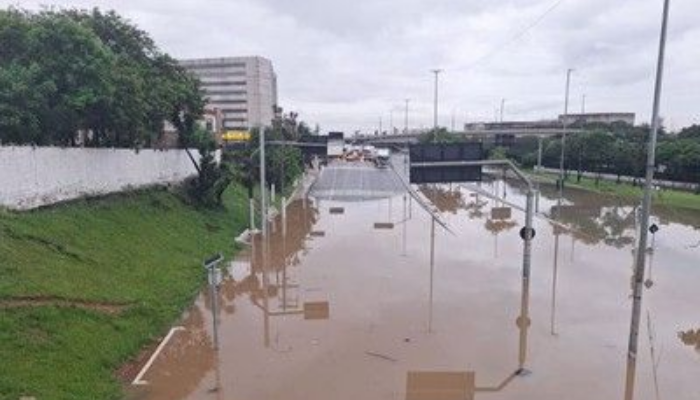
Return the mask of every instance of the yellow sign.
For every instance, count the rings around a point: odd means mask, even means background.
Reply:
[[[227,141],[239,142],[248,141],[250,140],[250,133],[246,131],[225,131],[222,136],[222,140]]]

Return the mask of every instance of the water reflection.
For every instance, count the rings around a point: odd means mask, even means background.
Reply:
[[[583,190],[569,189],[563,193],[562,206],[553,205],[547,216],[554,217],[561,211],[560,221],[572,227],[571,233],[578,240],[589,245],[603,244],[617,248],[630,247],[634,245],[636,222],[636,217],[639,206],[637,202],[609,195],[605,195]],[[654,216],[662,226],[674,223],[690,226],[700,231],[700,213],[689,211],[681,211],[671,208],[657,206],[654,210]],[[543,198],[556,203],[558,199],[558,193],[553,185],[542,185],[541,194]]]
[[[504,199],[501,185],[495,192],[501,200],[495,199],[488,183],[474,193],[445,186],[426,187],[421,193],[450,217],[458,237],[437,234],[435,268],[428,279],[429,219],[420,208],[408,227],[411,197],[385,199],[369,203],[345,203],[346,215],[328,215],[328,203],[320,217],[316,203],[290,205],[286,235],[278,217],[270,236],[268,263],[262,264],[260,238],[232,264],[220,290],[222,314],[238,314],[223,320],[221,382],[215,383],[218,363],[204,329],[210,326],[209,314],[203,307],[199,317],[202,343],[192,342],[202,354],[213,358],[189,378],[177,375],[178,382],[164,378],[169,384],[189,387],[160,398],[213,399],[212,387],[223,384],[228,398],[298,399],[327,398],[402,398],[404,373],[420,365],[429,370],[472,370],[471,397],[500,399],[615,398],[620,389],[618,360],[627,331],[627,281],[631,245],[621,238],[634,237],[634,206],[616,202],[578,203],[578,197],[566,195],[557,209],[554,200],[543,195],[540,206],[549,215],[561,210],[562,222],[539,219],[532,289],[533,330],[522,309],[528,297],[515,273],[520,250],[515,221],[523,216],[516,211],[523,200],[521,190],[508,188],[509,202]],[[679,362],[676,353],[700,351],[700,328],[669,335],[674,346],[669,346],[667,328],[678,322],[671,309],[686,321],[693,309],[683,303],[694,293],[687,280],[670,284],[679,268],[686,268],[683,277],[698,275],[688,267],[688,249],[676,259],[669,259],[667,241],[649,258],[649,279],[654,262],[664,266],[654,272],[668,284],[655,289],[654,304],[659,330],[658,352],[671,367],[660,373],[661,387],[680,400],[694,398],[686,393],[698,388],[686,377],[697,370],[685,359]],[[561,258],[559,326],[562,335],[555,339],[548,332],[552,246],[559,239]],[[492,240],[506,230],[500,242],[502,263],[489,262]],[[402,229],[376,231],[369,227],[378,220],[402,224]],[[568,268],[569,245],[578,247],[579,268]],[[650,373],[647,381],[638,382],[638,391],[654,396]],[[334,317],[328,322],[306,322],[304,312],[308,299],[317,301],[306,307],[311,318]],[[186,353],[172,363],[187,364],[194,358]],[[671,289],[683,294],[683,302],[667,296]],[[306,299],[317,294],[333,298],[331,304],[318,298]],[[526,364],[535,373],[521,379]],[[197,306],[209,306],[207,297],[201,297]],[[434,321],[434,332],[425,332],[427,310],[429,331]],[[460,248],[466,237],[473,246]],[[527,345],[538,347],[528,356]],[[552,305],[556,307],[556,289]]]
[[[152,399],[171,399],[184,398],[196,389],[209,371],[218,366],[218,360],[205,324],[204,311],[201,307],[191,307],[183,321],[183,325],[188,328],[177,333],[177,340],[172,340],[166,352],[161,353],[157,363],[165,367],[154,370],[148,378],[149,383],[153,386],[154,392],[159,394]],[[187,362],[179,362],[179,360],[187,360]]]
[[[520,312],[516,320],[518,331],[518,343],[517,366],[498,383],[494,385],[477,385],[475,371],[458,372],[420,371],[411,371],[407,373],[406,400],[430,400],[439,398],[452,399],[474,399],[477,392],[499,392],[506,388],[516,377],[529,374],[525,368],[527,360],[528,332],[531,325],[530,312],[530,270],[524,268],[522,272],[521,283]],[[419,190],[442,212],[458,213],[459,209],[468,209],[470,218],[480,218],[484,216],[482,209],[489,203],[480,201],[478,191],[469,195],[473,200],[468,203],[464,201],[464,195],[459,185],[455,191],[451,187],[422,185]],[[494,235],[496,257],[498,245],[498,233],[513,229],[518,224],[513,217],[512,208],[505,205],[506,185],[503,184],[503,201],[499,201],[497,193],[490,197],[492,201],[491,213],[484,223],[485,229]],[[429,333],[432,325],[434,247],[431,242],[430,261],[430,274]],[[431,224],[431,241],[434,239],[434,217]]]
[[[419,191],[437,208],[439,212],[444,213],[456,214],[461,209],[466,207],[462,192],[457,190],[453,190],[444,185],[429,185],[425,184],[419,186]]]

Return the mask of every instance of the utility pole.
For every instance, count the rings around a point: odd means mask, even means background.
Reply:
[[[583,94],[582,97],[581,110],[581,114],[585,114],[586,104],[586,94]]]
[[[405,106],[404,125],[404,134],[408,134],[408,121],[409,105],[410,99],[405,99]]]
[[[565,148],[568,124],[568,114],[569,96],[571,73],[574,71],[570,67],[567,71],[566,79],[565,98],[563,121],[563,125],[561,143],[560,165],[559,188],[559,197],[560,201],[563,194],[564,179],[565,171]]]
[[[379,120],[379,136],[382,136],[382,118],[380,115]]]
[[[500,105],[500,122],[503,123],[504,119],[504,108],[506,99],[504,98],[502,98]]]
[[[393,109],[390,109],[390,135],[393,135],[394,131],[393,116]]]
[[[438,80],[439,74],[443,71],[440,69],[434,69],[430,71],[434,74],[434,111],[433,126],[436,131],[438,127]]]
[[[265,240],[267,233],[267,204],[266,181],[266,173],[265,166],[266,168],[265,151],[265,128],[262,124],[259,128],[260,150],[260,182],[261,226],[263,240]]]
[[[636,365],[643,290],[644,286],[645,263],[651,203],[651,194],[654,176],[656,144],[660,121],[659,112],[661,96],[669,6],[669,0],[664,0],[662,22],[659,45],[653,105],[651,136],[648,143],[648,149],[644,195],[643,196],[639,229],[638,241],[635,254],[635,264],[633,284],[633,301],[627,357],[625,400],[632,400],[634,396],[634,390],[636,375]]]

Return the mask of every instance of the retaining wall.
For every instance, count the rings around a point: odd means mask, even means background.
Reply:
[[[54,147],[4,146],[0,148],[0,206],[12,209],[29,209],[86,196],[100,195],[147,186],[179,183],[197,173],[185,150],[170,149],[166,150],[145,149],[138,151],[127,149],[60,148]],[[192,150],[195,160],[199,161],[199,152]]]

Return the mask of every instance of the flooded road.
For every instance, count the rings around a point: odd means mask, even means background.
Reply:
[[[560,208],[554,188],[542,186],[539,198],[529,294],[522,291],[522,241],[517,233],[524,224],[524,214],[512,206],[524,206],[524,195],[520,186],[499,180],[474,184],[429,186],[417,190],[436,207],[454,235],[437,226],[432,274],[429,261],[431,217],[395,185],[388,189],[337,182],[367,182],[389,177],[390,172],[333,164],[325,170],[309,199],[298,199],[289,205],[286,225],[278,217],[270,234],[269,252],[263,257],[260,237],[228,267],[218,290],[220,349],[213,351],[211,305],[206,288],[179,323],[187,329],[176,334],[145,376],[148,385],[129,388],[131,399],[238,399],[242,400],[383,399],[622,399],[631,302],[632,259],[635,233],[635,207],[617,199],[567,189]],[[689,400],[700,398],[700,289],[700,214],[657,209],[654,220],[660,227],[650,252],[638,365],[637,399],[656,399],[656,389],[663,399]],[[529,307],[530,322],[519,317],[525,301]],[[547,219],[558,214],[568,230]],[[356,169],[367,175],[359,179]]]

